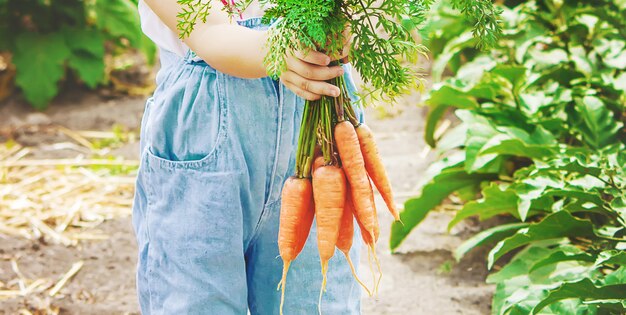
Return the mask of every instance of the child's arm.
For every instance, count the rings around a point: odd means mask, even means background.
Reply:
[[[218,4],[213,6],[205,24],[201,21],[195,26],[194,31],[183,41],[200,57],[216,69],[227,74],[244,78],[259,78],[267,75],[263,60],[267,52],[266,41],[268,32],[249,29],[238,25],[230,20],[227,14],[221,10],[220,5]],[[325,81],[343,74],[343,70],[340,66],[328,67],[331,58],[321,53],[312,51],[307,54],[298,53],[287,58],[287,70],[281,76],[281,81],[289,88],[301,97],[311,100],[317,99],[322,95],[339,96],[339,88],[323,81]],[[171,30],[178,34],[177,25],[177,14],[181,9],[176,0],[144,0],[150,7]]]

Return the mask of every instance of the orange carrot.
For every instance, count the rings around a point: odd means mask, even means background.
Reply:
[[[339,229],[344,209],[347,186],[345,176],[343,170],[335,166],[324,166],[317,169],[313,174],[313,194],[315,202],[315,215],[317,226],[318,247],[321,263],[323,278],[320,294],[320,303],[322,294],[325,289],[328,264],[330,258],[334,255],[335,249],[339,235]]]
[[[338,240],[336,245],[338,249],[345,253],[349,252],[352,246],[353,242],[354,229],[353,222],[354,217],[352,208],[352,203],[350,199],[346,198],[341,222],[339,232]],[[349,195],[349,187],[348,190],[347,188]]]
[[[373,246],[374,242],[370,233],[366,231],[361,222],[357,220],[358,226],[359,224],[359,229],[363,240],[365,244],[369,246]]]
[[[310,195],[310,205],[306,209],[306,211],[301,219],[300,226],[299,224],[297,232],[296,251],[296,256],[300,253],[304,247],[308,238],[310,231],[314,218],[315,212],[314,208],[314,204],[312,196],[312,189]]]
[[[376,240],[375,231],[377,228],[377,221],[373,199],[373,191],[366,171],[363,157],[356,132],[352,124],[348,120],[337,124],[334,131],[336,144],[341,160],[342,164],[350,185],[352,194],[351,194],[357,220],[359,221],[365,231],[371,235],[371,239]]]
[[[310,180],[301,178],[291,177],[285,182],[282,192],[282,196],[278,240],[279,253],[284,263],[282,278],[278,288],[282,290],[281,295],[280,314],[282,314],[284,299],[286,279],[289,267],[291,263],[301,251],[305,243],[309,233],[313,218],[312,189],[312,184]]]
[[[354,218],[352,202],[351,203],[349,188],[348,189],[347,197],[346,199],[340,227],[339,234],[337,242],[337,248],[344,253],[352,273],[357,282],[365,289],[369,296],[371,296],[371,292],[363,282],[359,278],[357,274],[353,263],[350,256],[350,251],[352,247],[354,234]]]
[[[380,228],[378,220],[377,209],[375,203],[373,194],[371,195],[370,196],[370,200],[373,207],[374,226],[374,244],[378,241],[380,233]],[[373,190],[371,183],[372,182],[368,182],[369,186]]]
[[[384,200],[389,210],[397,222],[400,221],[399,214],[394,201],[393,192],[385,169],[379,154],[377,146],[370,128],[366,125],[362,124],[355,129],[357,134],[364,160],[366,169],[368,174]]]
[[[371,202],[374,204],[373,209],[375,222],[374,225],[374,231],[373,235],[374,237],[372,239],[372,235],[368,232],[366,230],[362,223],[357,219],[357,221],[362,237],[362,238],[367,246],[373,247],[378,240],[380,233],[379,222],[378,224],[377,210],[374,202],[373,195],[369,198],[371,198]],[[371,188],[371,184],[370,182],[370,186]],[[354,215],[356,216],[356,212]]]
[[[319,156],[317,157],[316,157],[313,163],[312,169],[312,173],[320,167],[325,165],[324,157],[323,156]]]
[[[370,234],[359,220],[357,218],[357,222],[359,226],[361,232],[362,238],[367,245],[371,247],[375,245],[375,244],[378,240],[380,233],[380,228],[378,223],[377,212],[375,204],[373,208],[375,221],[374,226],[373,237],[372,239],[372,234]],[[373,195],[372,198],[373,200]],[[356,212],[355,215],[356,217]]]

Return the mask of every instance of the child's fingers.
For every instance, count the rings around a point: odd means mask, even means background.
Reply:
[[[305,62],[299,59],[293,58],[287,58],[286,62],[288,70],[292,71],[296,73],[302,77],[312,80],[320,81],[324,81],[332,79],[339,76],[343,75],[343,69],[339,66],[334,66],[332,67],[315,65],[310,63]]]
[[[305,99],[310,101],[314,101],[319,99],[322,97],[321,96],[302,89],[292,83],[287,81],[283,81],[283,84],[297,95]]]
[[[281,78],[285,81],[289,82],[294,85],[305,91],[320,95],[327,95],[333,97],[339,96],[340,92],[339,88],[331,84],[321,81],[310,80],[300,76],[296,73],[291,71],[287,71]]]
[[[299,51],[294,54],[297,58],[306,62],[317,65],[322,66],[328,66],[331,60],[330,57],[320,52],[311,50],[307,52],[303,52]]]

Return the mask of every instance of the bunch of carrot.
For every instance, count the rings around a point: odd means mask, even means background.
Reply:
[[[374,183],[395,219],[399,221],[399,215],[394,203],[392,190],[371,131],[367,125],[358,122],[342,76],[330,82],[340,87],[342,93],[338,98],[322,97],[319,101],[306,101],[300,131],[296,162],[296,174],[288,179],[283,187],[278,242],[280,255],[284,263],[282,279],[279,285],[282,293],[280,310],[282,315],[286,279],[290,264],[294,261],[305,245],[314,217],[317,225],[317,243],[320,257],[322,274],[322,286],[320,290],[320,304],[325,287],[329,261],[334,254],[336,248],[343,252],[357,281],[370,293],[370,291],[358,278],[349,255],[353,240],[355,217],[359,226],[362,238],[368,247],[368,252],[373,254],[380,275],[380,266],[375,251],[375,245],[379,236],[379,227],[372,186],[369,179]],[[375,282],[373,292],[377,291],[381,276]]]

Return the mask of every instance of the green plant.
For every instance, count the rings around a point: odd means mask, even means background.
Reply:
[[[59,82],[67,77],[68,73],[72,73],[89,87],[94,88],[105,81],[105,52],[121,50],[133,47],[142,50],[150,63],[155,55],[155,47],[141,32],[135,0],[0,0],[0,50],[11,51],[16,69],[16,84],[21,88],[27,101],[40,110],[45,108],[49,102],[59,91]]]
[[[466,218],[476,216],[482,220],[498,216],[508,216],[511,222],[482,231],[462,244],[455,253],[458,259],[475,247],[494,244],[487,258],[488,269],[500,263],[501,269],[486,280],[497,285],[492,308],[492,314],[623,314],[626,310],[626,160],[626,72],[626,2],[607,0],[570,1],[566,0],[534,0],[525,2],[509,1],[503,5],[503,35],[494,48],[484,53],[474,49],[471,37],[471,25],[462,18],[449,13],[443,4],[434,13],[433,23],[426,27],[436,56],[434,66],[435,77],[442,77],[446,69],[454,75],[435,86],[426,102],[430,109],[426,129],[426,141],[440,152],[442,158],[430,168],[432,173],[420,196],[407,201],[401,217],[405,225],[393,223],[390,248],[397,248],[410,231],[451,194],[457,194],[466,201],[450,223],[450,228]],[[439,138],[434,137],[438,122],[452,109],[460,120],[459,124]],[[510,260],[502,258],[508,254],[514,254]]]

